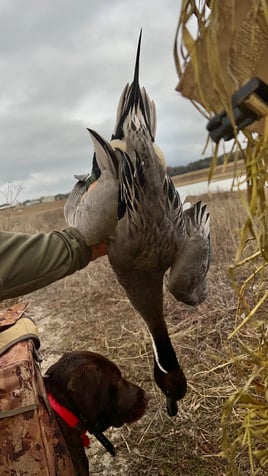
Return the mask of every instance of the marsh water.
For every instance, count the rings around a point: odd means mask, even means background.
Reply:
[[[182,196],[197,195],[204,194],[209,192],[214,193],[226,191],[236,191],[238,188],[237,182],[234,182],[233,178],[227,178],[229,179],[211,181],[209,185],[207,180],[191,184],[185,185],[180,186],[182,187],[177,187],[177,189]],[[246,182],[242,178],[240,180],[239,187],[241,190],[246,188]]]

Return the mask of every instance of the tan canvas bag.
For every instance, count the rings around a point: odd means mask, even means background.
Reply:
[[[21,303],[0,312],[0,472],[1,476],[11,475],[16,476],[36,475],[41,476],[73,476],[75,472],[65,443],[48,402],[39,366],[37,350],[40,344],[37,329],[35,325],[25,312],[26,305]]]

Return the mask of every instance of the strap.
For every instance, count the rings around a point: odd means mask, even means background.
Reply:
[[[66,424],[72,428],[76,429],[80,432],[80,436],[85,447],[89,447],[90,445],[90,441],[87,435],[86,434],[87,430],[85,429],[79,430],[80,425],[81,427],[81,422],[77,416],[72,412],[57,401],[51,393],[48,393],[47,396],[50,404],[53,410],[64,420]]]
[[[78,417],[72,412],[57,401],[51,393],[47,393],[48,399],[50,404],[53,409],[67,424],[69,426],[72,428],[76,427],[80,421]]]
[[[36,410],[38,407],[37,403],[33,403],[33,404],[26,405],[22,407],[20,407],[13,409],[8,410],[0,411],[0,419],[2,419],[18,415],[34,410]]]
[[[4,331],[0,332],[0,356],[7,351],[10,347],[19,342],[24,340],[31,339],[33,340],[36,348],[38,349],[40,346],[40,342],[37,327],[31,319],[27,317],[20,317],[17,322],[4,330]]]

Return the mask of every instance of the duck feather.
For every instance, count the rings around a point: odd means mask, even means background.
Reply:
[[[139,37],[133,81],[124,88],[119,101],[113,135],[110,143],[94,131],[90,130],[95,150],[94,160],[99,172],[96,187],[91,187],[82,197],[76,209],[81,211],[80,218],[86,220],[85,210],[82,205],[89,201],[97,216],[94,224],[97,228],[100,212],[104,218],[113,223],[117,214],[118,220],[107,242],[108,258],[120,284],[124,287],[126,293],[134,307],[141,315],[146,323],[153,342],[153,348],[155,361],[154,372],[155,381],[166,396],[168,413],[173,416],[177,411],[176,401],[184,396],[187,388],[187,382],[176,356],[164,318],[163,305],[163,276],[169,268],[169,290],[177,299],[195,306],[206,297],[206,276],[209,265],[209,215],[206,204],[198,202],[187,210],[183,210],[183,204],[171,178],[167,175],[162,153],[154,142],[156,129],[156,112],[155,105],[145,90],[139,86],[139,65],[141,41],[141,32]],[[110,203],[103,216],[103,208],[108,199]]]

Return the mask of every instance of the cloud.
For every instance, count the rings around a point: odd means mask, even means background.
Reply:
[[[174,91],[177,81],[172,50],[180,6],[178,0],[137,0],[133,2],[116,0],[112,2],[101,0],[97,2],[90,0],[48,0],[44,2],[12,0],[2,0],[0,7],[0,129],[1,168],[0,187],[5,190],[8,183],[22,184],[24,198],[52,193],[65,192],[73,186],[73,173],[82,173],[89,170],[92,154],[92,146],[86,127],[93,127],[108,140],[113,129],[117,104],[124,85],[132,79],[138,34],[142,26],[143,32],[140,71],[140,80],[156,103],[158,118],[157,139],[166,156],[169,165],[184,164],[199,158],[206,140],[205,121],[189,102]]]

